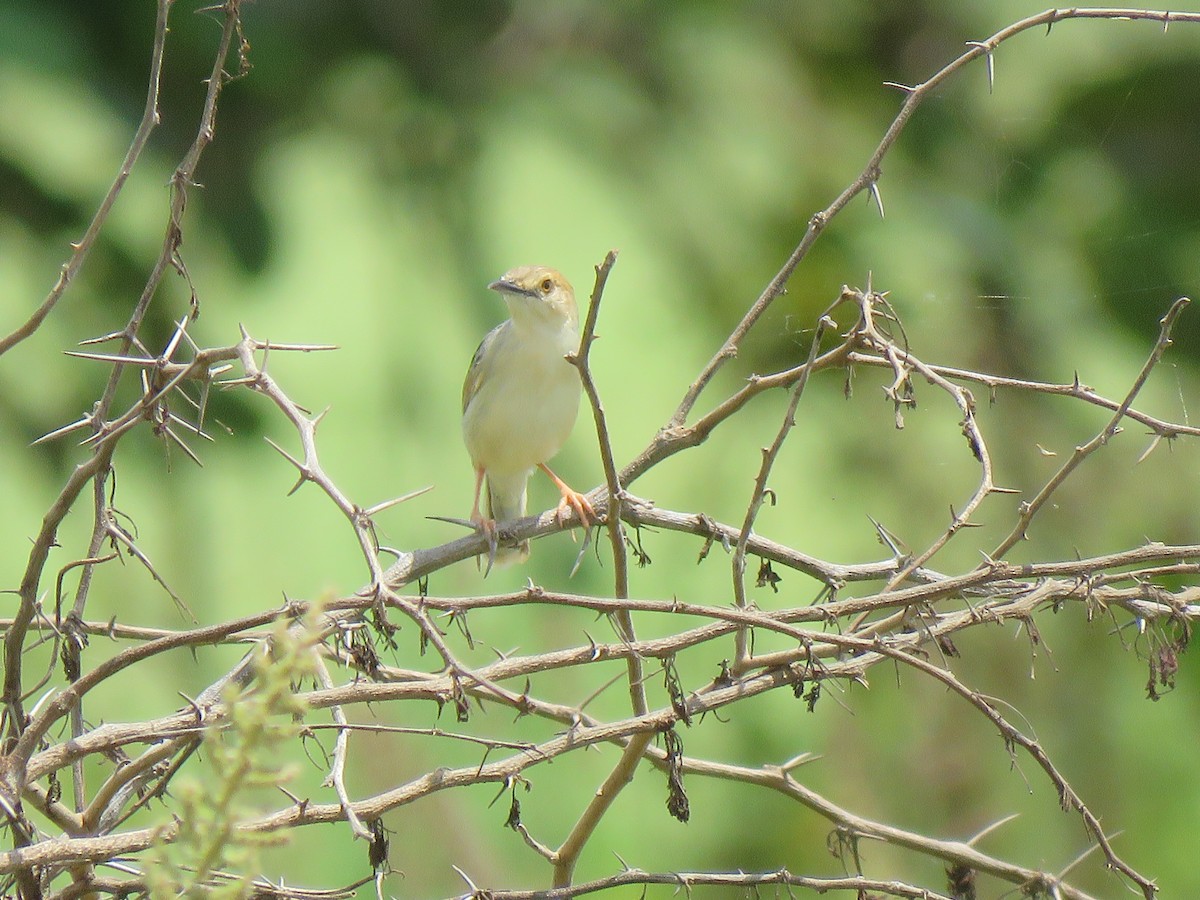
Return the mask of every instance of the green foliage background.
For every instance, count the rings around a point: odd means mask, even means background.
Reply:
[[[700,368],[800,238],[807,220],[856,176],[901,103],[885,82],[917,83],[994,30],[1043,8],[1035,2],[798,2],[258,2],[243,11],[253,71],[227,88],[188,208],[183,253],[203,306],[192,336],[209,346],[235,342],[240,322],[257,338],[339,344],[337,354],[271,358],[271,372],[298,403],[331,410],[318,435],[323,464],[341,487],[364,506],[430,483],[437,489],[380,517],[383,543],[413,549],[460,536],[428,515],[466,515],[472,480],[458,432],[460,378],[479,337],[504,315],[487,282],[516,263],[561,267],[583,295],[606,250],[619,247],[592,359],[621,463],[648,443]],[[929,361],[1048,381],[1080,380],[1119,398],[1142,363],[1170,301],[1200,284],[1200,26],[1069,21],[1002,46],[990,95],[983,65],[971,66],[922,107],[883,166],[884,220],[864,198],[839,217],[700,409],[747,377],[802,360],[813,318],[847,283],[889,290],[916,353]],[[879,668],[872,681],[808,712],[779,696],[754,702],[687,735],[687,752],[751,764],[821,753],[801,774],[840,805],[893,824],[963,840],[1010,812],[1021,816],[986,839],[983,850],[1055,871],[1087,846],[1082,828],[1027,760],[1014,771],[1000,741],[954,697]],[[10,332],[42,298],[113,177],[142,110],[154,4],[0,0],[0,331]],[[1190,854],[1200,797],[1191,759],[1198,735],[1197,680],[1185,656],[1179,689],[1157,705],[1144,700],[1145,666],[1106,618],[1071,609],[1041,624],[1046,643],[1032,655],[1024,634],[975,631],[954,668],[969,683],[1016,706],[1135,866],[1157,877],[1166,897],[1200,892]],[[294,473],[260,437],[295,446],[294,436],[262,399],[231,391],[213,409],[233,431],[202,449],[202,470],[143,433],[118,453],[116,505],[138,525],[141,546],[205,624],[299,597],[355,591],[366,578],[351,532],[313,488],[285,498]],[[183,2],[173,12],[160,126],[81,276],[39,334],[0,361],[0,588],[18,584],[29,539],[81,450],[68,439],[30,450],[28,442],[90,409],[104,377],[100,366],[61,356],[77,342],[121,327],[163,238],[170,171],[193,138],[219,24]],[[975,487],[975,469],[948,401],[928,390],[897,432],[875,372],[857,372],[850,400],[836,376],[811,383],[758,530],[821,557],[851,562],[885,556],[867,516],[920,549]],[[668,819],[659,774],[643,772],[598,834],[579,876],[613,872],[612,850],[639,868],[842,871],[825,849],[826,822],[776,797],[692,779],[690,825]],[[1134,465],[1148,440],[1131,429],[1075,477],[1012,558],[1045,560],[1197,538],[1196,445],[1183,440]],[[451,862],[484,886],[544,885],[546,869],[503,824],[506,804],[479,790],[435,798],[391,816],[394,895],[431,896],[462,891]],[[756,469],[787,402],[783,393],[764,396],[707,444],[648,475],[631,489],[663,505],[740,523]],[[1003,485],[1031,492],[1108,419],[1096,408],[1002,392],[981,415]],[[94,720],[156,716],[209,683],[237,654],[215,650],[153,662],[91,702]],[[643,533],[653,564],[634,576],[638,595],[726,602],[730,574],[719,549],[699,566],[693,539]],[[568,584],[575,547],[562,535],[539,542],[529,566],[481,579],[468,563],[433,578],[433,594],[509,590],[526,582],[604,593],[611,567],[594,559]],[[523,818],[549,844],[559,840],[610,764],[609,751],[533,771]],[[274,862],[291,883],[339,884],[366,873],[366,850],[337,829],[302,834]],[[88,618],[182,626],[170,601],[135,564],[99,571]],[[462,756],[462,747],[364,738],[350,790],[361,795]],[[471,620],[501,652],[609,636],[603,621],[560,612]],[[1191,311],[1139,408],[1181,422],[1195,406],[1200,316]],[[985,506],[985,528],[964,535],[936,563],[943,571],[970,566],[1011,527],[1018,497],[998,497]],[[555,468],[577,487],[602,478],[586,415]],[[936,864],[873,845],[862,848],[868,871],[940,883]],[[154,305],[154,330],[165,336],[187,300],[186,285],[171,279]],[[67,523],[52,569],[81,556],[91,519],[81,506]],[[786,572],[779,594],[754,592],[760,606],[805,604],[818,586]],[[1123,889],[1090,858],[1078,882],[1105,897]],[[433,725],[433,710],[376,710],[380,720]],[[714,675],[718,660],[689,660],[692,685]],[[551,689],[577,703],[591,687],[564,681]],[[550,506],[554,491],[535,479],[531,505]],[[416,664],[411,629],[393,662]]]

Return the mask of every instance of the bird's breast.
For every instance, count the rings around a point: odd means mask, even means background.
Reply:
[[[510,328],[498,335],[477,390],[469,402],[463,416],[464,439],[474,464],[490,472],[513,473],[529,470],[554,456],[569,436],[577,415],[581,388],[577,370],[562,357],[573,348],[561,335],[548,335],[534,341]]]

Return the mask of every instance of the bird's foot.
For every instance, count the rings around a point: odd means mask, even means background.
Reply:
[[[565,518],[573,511],[578,515],[581,522],[586,528],[597,522],[598,518],[591,504],[585,495],[572,489],[553,472],[544,462],[538,466],[554,483],[561,493],[561,499],[555,513],[556,520],[562,528],[565,523]]]
[[[560,527],[564,525],[566,519],[572,511],[576,513],[584,527],[589,527],[596,522],[598,517],[590,502],[584,494],[575,491],[563,484],[560,489],[562,494],[560,502],[556,508],[555,516]]]

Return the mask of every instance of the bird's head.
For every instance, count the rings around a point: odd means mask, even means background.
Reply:
[[[573,329],[577,328],[578,316],[573,288],[563,275],[556,270],[545,266],[523,266],[511,270],[488,286],[504,297],[515,323],[532,325],[561,327],[566,325]]]

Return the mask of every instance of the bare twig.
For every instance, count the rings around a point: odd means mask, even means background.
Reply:
[[[138,161],[159,119],[158,102],[169,15],[173,0],[158,0],[146,101],[143,115],[117,174],[81,239],[72,245],[72,255],[62,266],[56,282],[40,306],[24,324],[0,340],[0,356],[34,333],[57,304],[83,265],[131,172]]]
[[[1028,525],[1067,477],[1089,456],[1107,443],[1120,429],[1120,424],[1152,371],[1171,343],[1171,332],[1178,317],[1191,302],[1189,298],[1183,297],[1176,300],[1160,322],[1160,334],[1152,350],[1130,389],[1106,426],[1085,444],[1076,448],[1071,456],[1030,501],[1021,504],[1016,525],[1007,537],[987,555],[992,559],[998,559],[1007,554],[1017,543],[1026,538]]]

